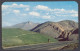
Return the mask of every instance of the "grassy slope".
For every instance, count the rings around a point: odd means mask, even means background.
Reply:
[[[10,29],[12,28],[5,28],[7,29],[3,28],[2,29],[2,46],[5,47],[13,46],[22,45],[27,45],[32,44],[43,43],[47,43],[48,41],[48,37],[50,40],[50,42],[57,42],[57,40],[53,39],[53,38],[46,35],[40,34],[35,32],[27,31],[19,29],[14,28]]]

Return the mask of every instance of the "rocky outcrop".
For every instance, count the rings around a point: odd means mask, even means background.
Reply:
[[[62,32],[58,38],[59,41],[63,41],[70,40],[78,40],[78,35],[79,37],[78,32],[78,28],[76,29],[70,30],[66,30]]]

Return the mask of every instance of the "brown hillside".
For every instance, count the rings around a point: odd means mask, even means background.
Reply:
[[[62,40],[63,39],[67,38],[68,32],[69,32],[73,29],[79,28],[78,27],[78,23],[77,23],[73,21],[67,20],[63,20],[65,21],[55,22],[50,22],[50,21],[40,24],[31,30],[33,31],[45,34],[50,36],[54,38],[60,38],[58,37],[62,36]],[[75,35],[70,35],[71,37]],[[71,34],[73,33],[72,31]],[[63,37],[63,35],[64,35],[64,36]],[[77,35],[76,34],[76,36],[77,36]],[[65,37],[66,38],[64,38],[64,37]]]

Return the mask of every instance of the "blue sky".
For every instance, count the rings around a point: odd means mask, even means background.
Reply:
[[[52,1],[54,2],[50,1],[46,2],[48,1],[44,2],[4,2],[2,5],[2,24],[3,28],[5,26],[10,26],[14,25],[18,23],[30,21],[37,23],[42,23],[47,21],[51,21],[56,22],[64,20],[72,20],[78,22],[78,6],[77,2],[73,1]]]

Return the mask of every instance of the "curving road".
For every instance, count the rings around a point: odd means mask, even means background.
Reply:
[[[51,43],[40,44],[32,45],[20,46],[15,47],[5,48],[5,50],[50,50],[51,48],[54,49],[58,47],[60,47],[73,43],[77,43],[73,41],[64,41],[66,42],[61,41],[63,42]]]

